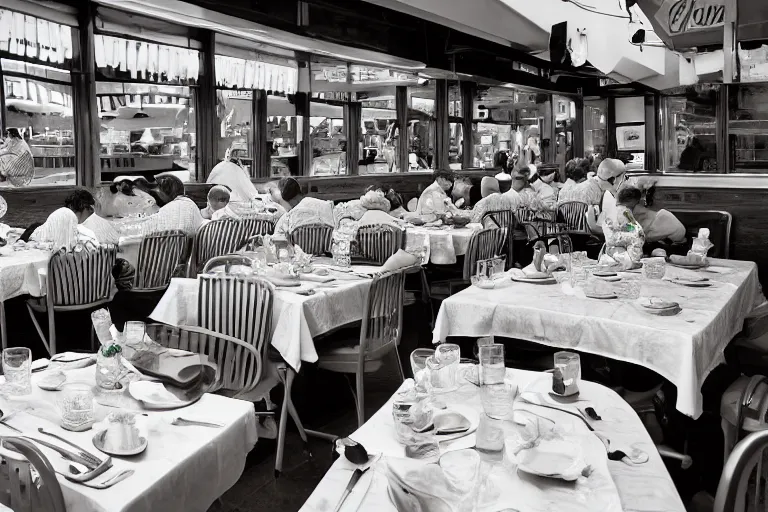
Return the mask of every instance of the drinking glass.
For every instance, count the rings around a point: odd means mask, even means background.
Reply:
[[[144,340],[145,330],[145,326],[144,322],[138,321],[127,321],[125,325],[124,331],[126,344],[131,345],[136,345],[141,344]]]
[[[14,347],[3,350],[2,358],[2,366],[6,381],[6,385],[8,392],[11,396],[19,396],[28,395],[32,393],[31,382],[31,352],[29,348],[23,347]]]
[[[435,355],[435,351],[431,349],[420,348],[413,351],[410,356],[410,361],[412,372],[414,379],[418,380],[417,377],[426,367],[426,360],[430,357]]]
[[[640,280],[636,278],[624,277],[621,281],[617,282],[614,287],[616,294],[620,299],[635,300],[639,298],[641,293],[641,284]]]
[[[555,370],[561,372],[564,390],[555,389],[556,384],[553,378],[553,392],[563,395],[571,395],[578,392],[578,386],[581,376],[580,356],[576,353],[565,351],[559,351],[554,354],[554,366]]]
[[[63,429],[74,431],[82,431],[91,428],[94,422],[94,397],[91,385],[83,382],[64,384],[57,404],[61,414],[61,425]]]
[[[496,453],[504,450],[504,431],[501,425],[501,421],[485,415],[481,415],[476,436],[476,449],[481,452],[488,453]]]
[[[642,259],[643,267],[643,276],[647,279],[651,279],[658,280],[664,277],[666,270],[666,260],[662,257],[654,257],[650,258]]]
[[[502,419],[506,417],[512,409],[516,390],[515,386],[510,383],[503,382],[491,384],[483,384],[480,389],[481,403],[486,416],[493,419]]]
[[[505,365],[504,346],[500,344],[490,344],[477,347],[480,364],[479,379],[481,385],[503,383],[506,371]]]

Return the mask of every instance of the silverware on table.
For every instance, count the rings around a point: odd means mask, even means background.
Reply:
[[[55,451],[68,460],[81,464],[87,468],[91,472],[106,466],[105,471],[111,466],[111,458],[109,457],[102,461],[100,459],[97,464],[93,459],[93,456],[81,450],[77,452],[73,452],[55,444],[35,437],[23,436],[23,437]]]
[[[225,425],[218,423],[190,420],[181,417],[177,417],[173,419],[172,424],[178,426],[199,426],[215,428],[223,428]]]
[[[88,459],[97,466],[103,462],[100,458],[66,439],[55,434],[47,431],[40,426],[37,431],[42,434],[47,435],[64,443],[77,450],[84,458]]]
[[[356,468],[344,492],[341,497],[339,502],[333,512],[339,512],[343,505],[346,500],[351,493],[357,483],[365,472],[368,471],[369,467],[364,468],[366,469]]]
[[[79,481],[69,475],[61,473],[68,480],[93,489],[106,489],[113,486],[129,477],[133,475],[135,471],[131,469],[127,470],[124,470],[112,477],[98,483],[94,483]]]

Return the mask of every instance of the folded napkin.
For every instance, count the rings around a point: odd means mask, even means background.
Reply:
[[[418,257],[409,253],[402,249],[399,249],[396,253],[389,257],[381,267],[381,273],[388,272],[417,265],[421,261]]]
[[[72,370],[86,367],[91,365],[95,362],[96,354],[81,353],[73,352],[64,352],[56,354],[52,359],[45,358],[37,359],[31,363],[31,369],[34,370],[39,368],[43,368],[48,366],[55,367],[60,370]]]
[[[511,272],[515,277],[520,278],[541,278],[549,276],[545,271],[540,271],[536,269],[533,263],[526,267],[521,270],[519,269],[512,269]]]
[[[335,280],[334,277],[329,275],[323,276],[311,273],[299,274],[300,280],[304,281],[322,283],[327,283]]]

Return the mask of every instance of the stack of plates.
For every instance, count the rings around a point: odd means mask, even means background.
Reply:
[[[511,277],[512,281],[536,284],[556,284],[556,279],[552,276],[542,272],[538,272],[534,273],[526,274],[521,271],[517,272],[512,272]]]
[[[678,303],[674,302],[651,298],[651,299],[646,298],[641,300],[640,305],[645,312],[660,316],[674,316],[681,312],[681,309]]]

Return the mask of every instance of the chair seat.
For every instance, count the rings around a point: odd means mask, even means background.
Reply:
[[[359,340],[359,338],[335,339],[331,346],[318,351],[318,367],[325,370],[340,373],[356,373],[360,349]],[[364,365],[364,372],[369,373],[377,371],[382,365],[381,359],[367,358]]]
[[[750,377],[746,376],[741,376],[727,388],[721,399],[720,414],[722,419],[731,425],[736,426],[740,405],[740,401],[744,390],[750,382]],[[743,429],[749,432],[760,430],[768,429],[768,422],[759,420],[757,412],[763,409],[763,403],[768,397],[768,385],[758,385],[748,408],[752,414],[745,414],[743,421]]]

